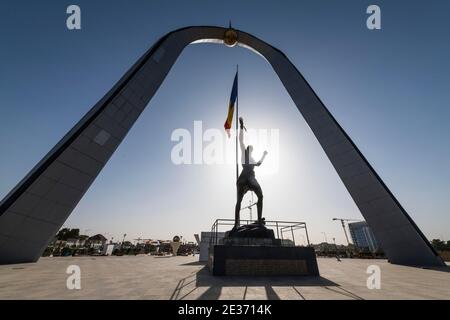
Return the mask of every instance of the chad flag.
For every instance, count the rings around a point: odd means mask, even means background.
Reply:
[[[224,127],[228,135],[229,138],[230,136],[230,131],[232,124],[233,116],[238,92],[238,73],[237,71],[234,80],[230,98],[227,118],[225,122]]]

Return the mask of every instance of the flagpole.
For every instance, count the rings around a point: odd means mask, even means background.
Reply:
[[[239,97],[238,92],[239,94],[238,87],[239,86],[238,83],[239,83],[238,76],[238,63],[236,66],[237,84],[236,91],[236,121],[235,119],[236,126],[235,124],[236,130],[235,137],[235,141],[236,147],[235,145],[236,151],[235,149],[236,155],[235,153],[236,163],[236,182],[237,182],[239,174],[238,155],[238,132],[239,112]]]

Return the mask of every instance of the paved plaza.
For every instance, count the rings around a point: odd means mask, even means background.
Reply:
[[[389,264],[386,260],[374,260],[344,259],[340,262],[331,258],[318,258],[321,277],[213,277],[203,263],[198,263],[198,257],[170,256],[161,257],[141,255],[142,256],[80,257],[64,257],[42,258],[36,263],[0,266],[0,299],[190,299],[296,299],[300,300],[323,299],[450,299],[450,267],[438,269],[422,269]],[[81,270],[81,290],[67,290],[66,282],[69,275],[66,271],[69,265],[78,265]],[[381,272],[381,289],[368,289],[366,284],[368,275],[366,272],[369,265],[379,265]]]

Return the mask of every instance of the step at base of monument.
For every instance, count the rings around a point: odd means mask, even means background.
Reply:
[[[310,247],[289,247],[277,246],[219,245],[215,245],[210,248],[208,263],[209,270],[216,276],[224,275],[261,276],[319,276],[319,272],[314,248]]]

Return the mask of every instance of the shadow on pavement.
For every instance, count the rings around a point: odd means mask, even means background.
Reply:
[[[280,298],[273,287],[288,287],[298,294],[298,298],[305,300],[304,296],[297,287],[322,287],[326,290],[339,294],[346,298],[362,300],[362,298],[343,288],[334,282],[322,277],[304,276],[276,276],[272,277],[262,276],[212,276],[206,265],[200,270],[180,280],[171,296],[171,300],[191,299],[195,298],[199,300],[216,300],[220,298],[223,290],[228,288],[239,287],[245,288],[243,295],[240,299],[246,300],[249,287],[264,287],[267,299],[272,300],[279,300]],[[199,295],[194,292],[199,288],[208,288]],[[205,263],[193,262],[184,264],[185,265],[201,265]]]
[[[424,267],[421,269],[430,270],[444,272],[450,273],[450,266],[446,265],[448,266],[438,267]]]
[[[206,265],[206,262],[196,261],[194,262],[192,262],[181,264],[181,266],[193,266],[202,265]]]

